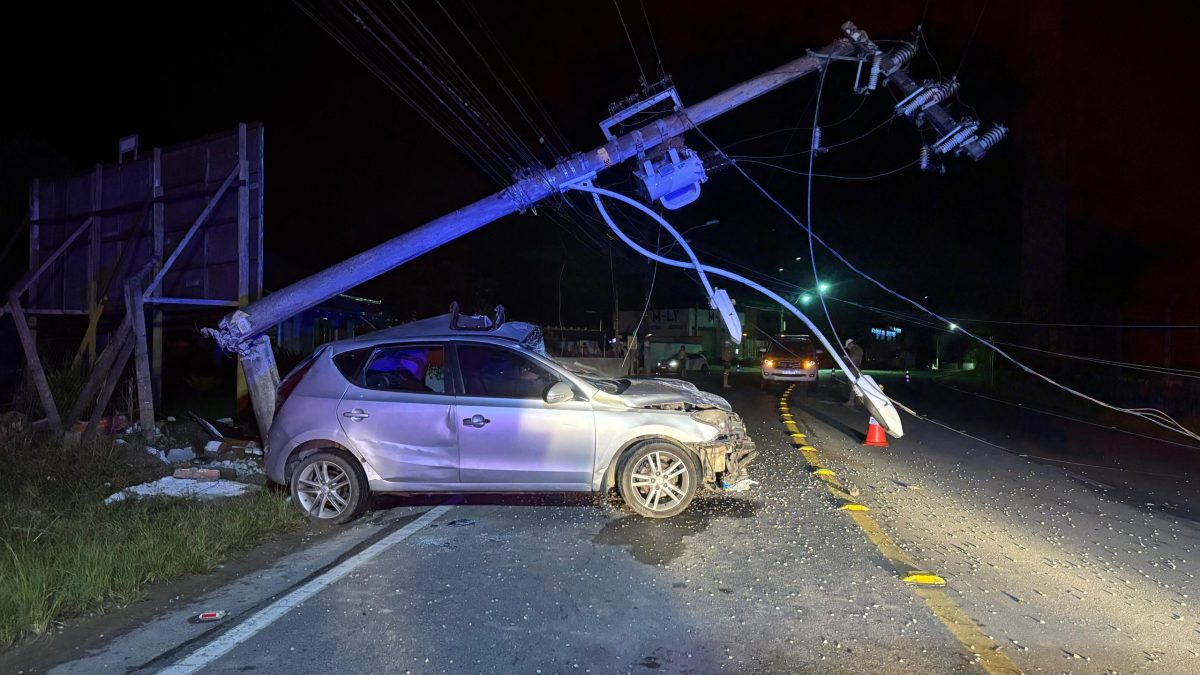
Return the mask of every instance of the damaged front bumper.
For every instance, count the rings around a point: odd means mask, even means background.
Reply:
[[[750,439],[743,421],[736,413],[728,413],[727,431],[712,441],[691,444],[691,448],[696,452],[701,459],[702,470],[701,485],[707,487],[725,491],[744,491],[756,483],[748,477],[747,467],[756,458],[758,453],[754,442]]]

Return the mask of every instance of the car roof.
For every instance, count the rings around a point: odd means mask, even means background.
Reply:
[[[451,327],[452,314],[448,313],[411,322],[338,341],[332,344],[340,347],[365,346],[371,344],[396,340],[404,340],[430,338],[495,338],[519,343],[529,338],[531,334],[541,330],[534,324],[516,321],[508,321],[493,329],[475,330]]]

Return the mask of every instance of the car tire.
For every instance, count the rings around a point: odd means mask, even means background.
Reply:
[[[652,518],[667,518],[677,515],[686,509],[694,497],[700,478],[698,461],[691,453],[673,444],[662,441],[651,441],[638,446],[626,456],[620,468],[618,486],[622,498],[632,510],[642,516]]]
[[[332,448],[318,451],[302,460],[293,473],[290,480],[290,491],[292,502],[314,522],[343,524],[358,518],[365,512],[369,497],[369,489],[363,469],[355,457],[343,450]]]

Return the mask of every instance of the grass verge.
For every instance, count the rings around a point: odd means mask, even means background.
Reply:
[[[233,554],[254,546],[274,534],[300,526],[304,517],[281,496],[265,490],[243,497],[213,502],[172,499],[129,500],[106,507],[101,500],[122,488],[164,474],[164,468],[138,460],[142,450],[103,439],[86,448],[26,436],[0,440],[0,649],[27,635],[44,633],[60,620],[86,613],[101,612],[139,600],[147,583],[209,571]]]

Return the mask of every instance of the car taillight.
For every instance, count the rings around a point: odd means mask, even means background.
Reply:
[[[810,369],[816,367],[816,362],[810,359],[803,361],[803,369]]]
[[[316,358],[311,358],[283,379],[277,388],[276,401],[276,414],[281,410],[286,400],[295,389],[306,374],[316,363]]]

